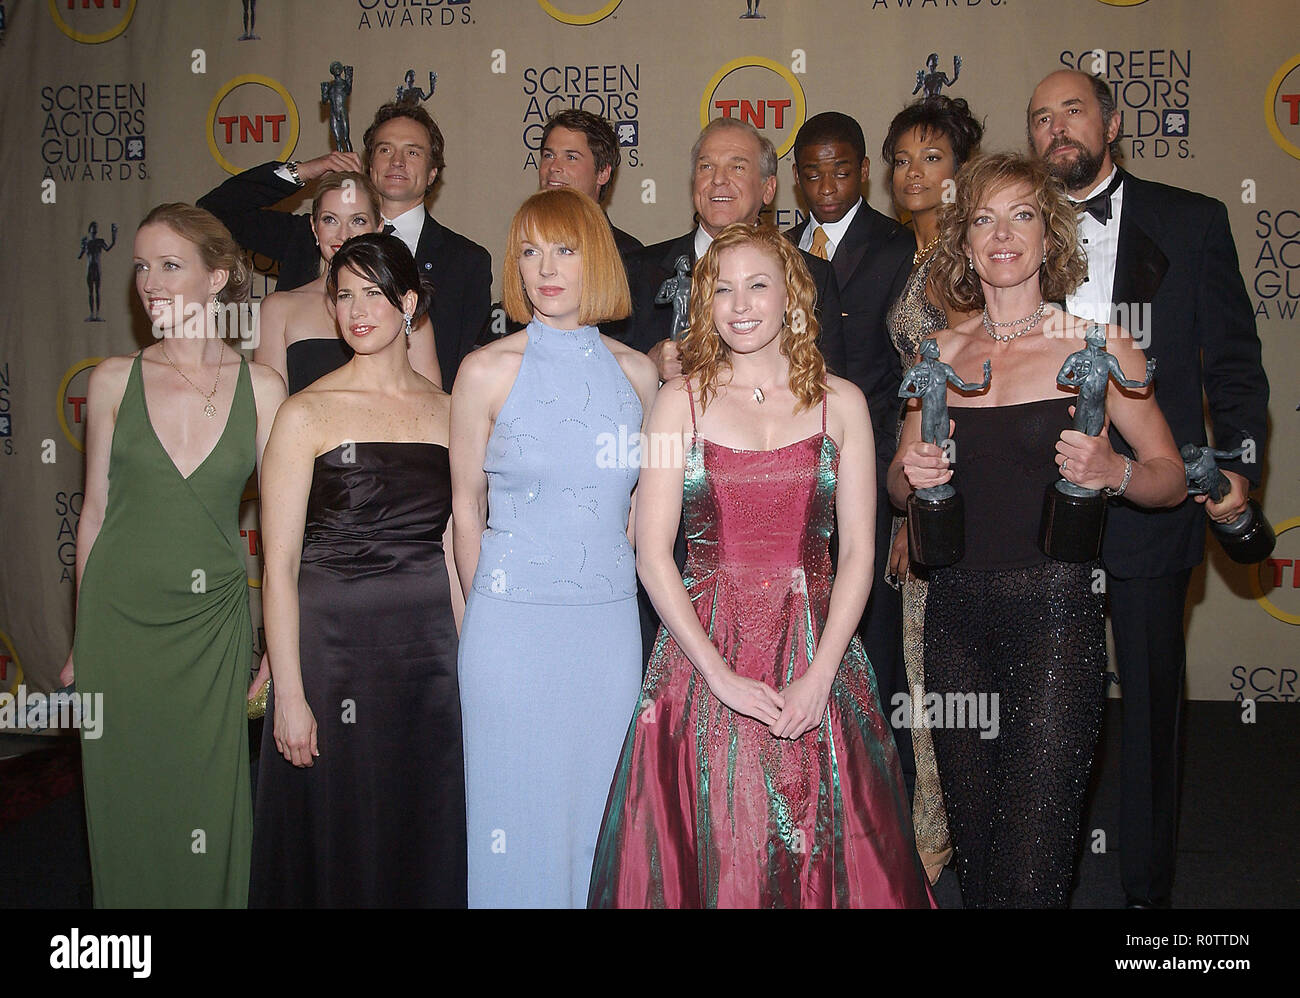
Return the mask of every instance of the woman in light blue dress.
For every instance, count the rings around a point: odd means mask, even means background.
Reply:
[[[528,326],[467,356],[456,378],[451,417],[454,558],[467,601],[458,656],[465,754],[469,907],[584,907],[596,843],[610,783],[641,683],[641,645],[630,517],[640,455],[638,440],[657,388],[657,372],[646,356],[599,333],[597,324],[626,317],[631,307],[626,277],[607,221],[597,205],[583,194],[566,188],[539,192],[524,203],[512,222],[506,256],[505,303],[510,316]]]

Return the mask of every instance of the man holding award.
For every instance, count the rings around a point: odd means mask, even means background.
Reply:
[[[996,739],[969,723],[935,728],[933,739],[965,907],[1062,907],[1068,901],[1083,797],[1100,728],[1106,653],[1102,592],[1093,583],[1098,562],[1051,559],[1039,544],[1044,495],[1059,478],[1085,489],[1109,489],[1147,507],[1173,506],[1186,497],[1182,460],[1150,391],[1090,391],[1087,399],[1057,381],[1095,325],[1047,304],[1071,294],[1087,270],[1076,241],[1075,214],[1061,187],[1041,165],[1024,157],[1004,154],[974,158],[958,174],[954,203],[941,207],[939,240],[929,281],[950,314],[976,311],[975,316],[939,334],[925,352],[948,385],[948,420],[924,391],[908,412],[888,480],[891,499],[902,508],[917,494],[952,482],[964,504],[964,554],[952,564],[930,569],[923,658],[928,694],[988,700],[986,713],[1000,716]],[[1094,367],[1098,376],[1135,375],[1147,368],[1143,353],[1123,331],[1112,326]],[[1112,422],[1134,446],[1133,458],[1118,455],[1101,427]],[[1080,429],[1073,428],[1076,402],[1081,409]],[[932,426],[922,430],[928,401]],[[948,440],[930,442],[947,429]]]
[[[1216,446],[1227,453],[1253,440],[1246,452],[1263,458],[1268,390],[1251,306],[1242,280],[1225,206],[1215,199],[1131,176],[1117,166],[1121,120],[1107,82],[1075,71],[1057,71],[1043,79],[1030,98],[1027,123],[1030,146],[1045,168],[1063,182],[1077,209],[1079,238],[1087,258],[1087,279],[1064,299],[1068,311],[1106,324],[1121,307],[1132,333],[1158,365],[1157,402],[1178,443],[1206,444],[1202,397],[1207,400]],[[1130,483],[1124,502],[1112,502],[1102,551],[1123,701],[1122,780],[1119,846],[1123,887],[1130,907],[1168,906],[1174,867],[1178,738],[1185,659],[1183,620],[1190,573],[1202,558],[1206,523],[1201,506],[1187,501],[1170,510],[1139,509]],[[1204,510],[1215,523],[1233,523],[1247,508],[1247,490],[1259,482],[1260,463],[1235,458],[1221,465],[1231,489],[1219,500],[1204,500]],[[1108,431],[1116,453],[1131,458],[1137,443],[1115,422]]]

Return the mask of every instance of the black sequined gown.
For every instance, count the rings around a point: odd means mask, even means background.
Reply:
[[[1070,426],[1071,396],[1002,407],[950,407],[959,448],[953,481],[966,506],[966,554],[953,567],[931,570],[925,613],[925,675],[928,697],[941,696],[946,710],[933,735],[964,904],[968,907],[1065,907],[1069,896],[1081,809],[1101,722],[1106,659],[1102,593],[1093,576],[1098,563],[1068,564],[1049,560],[1036,543],[1044,492],[1057,477],[1053,448],[1061,430]],[[972,706],[980,723],[971,723]]]

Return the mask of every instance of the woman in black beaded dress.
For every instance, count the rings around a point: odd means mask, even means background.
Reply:
[[[904,370],[915,364],[920,343],[951,324],[927,285],[938,237],[938,210],[960,167],[977,151],[984,130],[963,99],[934,96],[911,103],[894,117],[882,146],[882,161],[891,169],[893,197],[897,210],[909,212],[917,246],[911,274],[903,292],[887,313],[887,328]],[[911,726],[916,775],[912,810],[918,850],[932,885],[953,853],[930,730],[922,724]],[[897,580],[903,595],[903,647],[909,694],[914,702],[924,693],[923,644],[927,576],[924,569],[909,563],[905,517],[895,516],[887,580]]]
[[[1100,725],[1106,657],[1102,587],[1097,585],[1098,563],[1053,562],[1040,552],[1037,540],[1044,490],[1059,477],[1145,507],[1174,506],[1187,494],[1176,446],[1151,392],[1110,391],[1106,415],[1134,451],[1132,460],[1113,451],[1107,431],[1094,438],[1069,428],[1075,395],[1056,385],[1058,371],[1092,324],[1046,304],[1067,297],[1087,272],[1075,233],[1075,212],[1058,183],[1039,164],[1021,156],[1004,154],[975,158],[957,175],[956,201],[940,209],[940,236],[929,280],[950,312],[982,311],[935,336],[943,360],[966,382],[980,382],[984,361],[991,359],[992,379],[987,390],[950,397],[956,474],[942,448],[920,441],[920,409],[909,409],[889,478],[890,497],[902,508],[912,490],[953,481],[966,505],[965,557],[953,566],[930,571],[925,623],[925,675],[930,702],[939,697],[933,737],[964,904],[968,907],[1063,907],[1069,898],[1081,807]],[[1145,356],[1123,328],[1106,328],[1109,351],[1130,376],[1145,370]]]

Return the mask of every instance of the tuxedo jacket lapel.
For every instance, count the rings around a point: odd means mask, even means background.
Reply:
[[[1112,303],[1152,303],[1169,267],[1169,260],[1144,228],[1152,225],[1141,183],[1126,175],[1124,185],[1124,197],[1120,221],[1120,230],[1116,254],[1115,278],[1112,293]]]
[[[874,240],[873,226],[874,218],[869,212],[869,205],[864,201],[846,232],[841,244],[837,247],[831,262],[836,275],[838,286],[842,289],[849,285],[856,271],[866,255]]]

